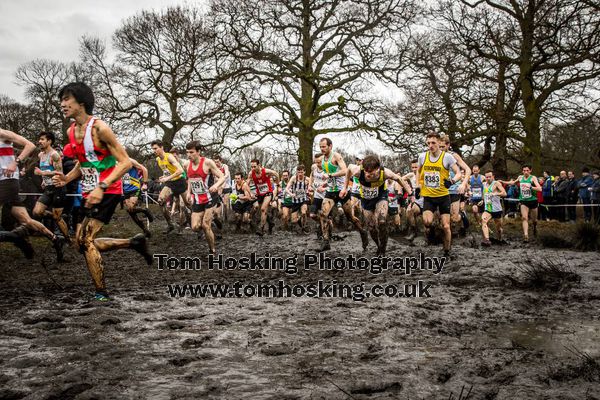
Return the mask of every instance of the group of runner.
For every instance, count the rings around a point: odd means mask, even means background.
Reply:
[[[319,143],[320,153],[315,155],[309,172],[300,164],[292,175],[289,171],[278,172],[264,167],[258,159],[251,160],[250,173],[235,172],[232,184],[229,169],[219,157],[207,158],[199,141],[192,141],[186,145],[187,160],[165,150],[159,140],[150,143],[163,176],[159,178],[162,188],[157,199],[167,223],[167,235],[176,229],[171,217],[178,210],[179,231],[187,224],[207,241],[209,252],[216,253],[216,241],[229,214],[239,232],[253,231],[260,236],[272,231],[279,216],[283,230],[297,225],[301,233],[309,233],[309,219],[316,221],[316,234],[320,241],[319,252],[331,249],[334,210],[345,218],[360,235],[363,251],[368,248],[371,236],[378,255],[385,255],[390,230],[399,229],[403,218],[410,232],[406,239],[412,240],[419,235],[418,219],[421,215],[426,239],[433,242],[436,224],[443,232],[443,249],[445,257],[450,255],[453,230],[458,225],[458,234],[465,233],[469,226],[465,205],[470,204],[476,221],[481,224],[484,245],[491,245],[489,222],[494,219],[497,240],[503,240],[501,198],[507,195],[502,185],[519,183],[524,240],[529,241],[529,222],[536,234],[536,195],[532,192],[542,190],[536,177],[531,175],[531,166],[524,166],[522,175],[511,181],[495,180],[493,172],[487,170],[482,177],[477,166],[470,168],[459,155],[451,151],[448,137],[431,131],[426,137],[427,150],[411,163],[409,174],[401,175],[384,166],[379,157],[372,155],[357,158],[354,163],[347,164],[342,155],[334,150],[330,138],[322,138]],[[27,238],[29,232],[38,232],[53,243],[59,262],[63,257],[63,246],[70,241],[83,255],[96,289],[95,299],[108,300],[101,253],[116,249],[128,248],[138,252],[151,265],[152,259],[147,247],[153,217],[148,208],[139,206],[140,199],[148,184],[148,169],[130,157],[107,124],[93,116],[94,97],[90,88],[82,83],[70,83],[60,91],[61,108],[65,117],[74,120],[67,132],[68,140],[62,156],[52,147],[56,139],[52,133],[43,132],[38,135],[39,165],[34,172],[42,178],[43,194],[36,203],[31,218],[19,198],[18,165],[35,151],[35,144],[12,132],[0,129],[0,203],[4,213],[11,213],[18,225],[10,231],[0,231],[0,241],[13,242],[30,259],[34,250]],[[124,202],[127,212],[143,232],[127,239],[97,237],[103,226],[108,224],[119,202]],[[78,180],[83,206],[73,238],[69,238],[69,230],[62,216],[65,199],[69,195],[64,187]],[[38,220],[44,217],[53,218],[62,235],[57,235]],[[65,159],[75,159],[76,165],[67,172],[62,168]],[[16,158],[13,145],[24,148]]]

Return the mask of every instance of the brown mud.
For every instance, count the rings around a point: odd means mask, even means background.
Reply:
[[[388,270],[376,275],[361,271],[319,271],[315,268],[293,274],[277,271],[159,271],[156,264],[147,267],[136,253],[124,249],[104,255],[111,302],[98,304],[91,300],[93,288],[81,255],[69,248],[66,263],[57,264],[49,243],[34,237],[35,260],[25,260],[18,251],[3,243],[0,248],[0,399],[197,399],[201,398],[306,399],[439,399],[458,398],[462,388],[473,399],[600,399],[600,253],[545,249],[535,243],[523,245],[516,229],[508,234],[509,245],[480,248],[478,234],[455,240],[453,257],[438,276],[426,270],[408,275]],[[368,298],[360,302],[345,298],[170,298],[166,285],[182,283],[268,283],[281,279],[290,284],[313,283],[320,279],[357,284],[428,282],[432,298]],[[278,231],[262,238],[250,234],[228,233],[217,244],[217,252],[234,257],[248,256],[251,251],[280,256],[313,253],[318,245],[314,235]],[[163,222],[159,221],[153,229],[150,251],[174,256],[204,257],[208,246],[188,229],[181,235],[162,236]],[[580,280],[568,280],[557,289],[528,288],[513,281],[525,282],[525,267],[543,264],[547,258],[579,274]],[[442,255],[440,246],[426,246],[420,237],[412,245],[396,234],[390,239],[387,256]],[[359,234],[341,231],[342,240],[333,241],[329,256],[361,255]],[[103,233],[121,237],[138,232],[121,210]],[[372,244],[366,255],[376,255]]]

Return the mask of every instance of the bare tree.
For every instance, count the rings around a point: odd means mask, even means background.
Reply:
[[[269,137],[287,137],[296,141],[299,161],[307,167],[311,164],[313,141],[318,134],[366,132],[378,137],[389,128],[388,120],[376,117],[383,108],[382,96],[373,89],[376,82],[396,80],[404,67],[405,44],[410,33],[410,27],[417,17],[417,7],[412,0],[214,0],[211,5],[217,33],[217,48],[220,53],[237,61],[239,71],[244,80],[238,83],[244,107],[237,110],[227,128],[230,136],[249,146]]]
[[[97,87],[101,94],[102,101],[100,105],[116,124],[131,135],[138,134],[133,141],[148,143],[147,128],[157,128],[166,148],[170,149],[176,139],[183,134],[182,142],[199,138],[205,145],[215,145],[223,142],[218,130],[210,129],[209,123],[212,118],[216,118],[222,110],[231,87],[223,84],[223,77],[216,78],[217,70],[224,69],[221,61],[214,57],[214,34],[209,28],[202,13],[197,8],[179,7],[169,7],[164,12],[144,11],[126,20],[113,36],[113,45],[117,51],[114,64],[107,61],[107,48],[98,38],[84,37],[81,46],[82,54],[86,64],[93,70]],[[222,82],[223,90],[217,90]]]
[[[87,74],[82,66],[76,63],[65,63],[57,61],[44,59],[36,59],[18,67],[16,74],[17,83],[24,86],[26,97],[30,101],[30,106],[36,110],[35,116],[41,128],[47,131],[55,131],[60,139],[60,133],[65,133],[70,122],[64,118],[60,108],[60,101],[58,98],[58,94],[61,87],[70,82],[87,80]],[[66,135],[61,138],[63,142],[67,140]]]
[[[9,97],[0,94],[0,127],[17,133],[29,139],[30,140],[35,139],[35,132],[41,128],[37,123],[36,118],[36,112],[30,107],[17,102]]]
[[[523,112],[522,125],[525,132],[523,154],[532,160],[534,170],[539,170],[541,163],[541,122],[545,105],[564,90],[578,84],[600,76],[600,14],[593,2],[577,0],[460,0],[469,7],[491,9],[502,14],[513,23],[517,34],[502,58],[505,62],[518,66],[519,72],[519,85]],[[490,54],[480,42],[472,41],[472,48],[482,57],[497,58],[497,54]]]

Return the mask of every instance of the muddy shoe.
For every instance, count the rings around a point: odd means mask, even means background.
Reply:
[[[452,259],[452,255],[450,251],[451,250],[444,249],[443,254],[444,257],[447,258]]]
[[[537,224],[533,224],[533,236],[536,237],[537,237]]]
[[[144,229],[144,234],[147,238],[151,238],[152,237],[152,233],[147,229]]]
[[[528,236],[524,236],[523,239],[523,243],[529,243],[529,239]]]
[[[386,249],[381,246],[378,246],[376,254],[378,256],[385,256],[386,250]]]
[[[55,235],[55,237],[52,241],[53,248],[55,249],[57,257],[57,262],[63,262],[64,260],[64,253],[63,249],[65,242],[65,238],[59,235]]]
[[[411,232],[408,236],[405,237],[406,240],[411,241],[415,239],[416,238],[416,234],[415,232]]]
[[[102,302],[106,302],[110,301],[110,299],[107,293],[100,292],[96,292],[94,298],[95,301]]]
[[[273,229],[275,224],[271,222],[269,222],[268,225],[268,233],[271,235],[273,233]]]
[[[323,252],[331,249],[329,240],[323,240],[321,244],[321,245],[318,250],[319,252]]]
[[[366,230],[361,230],[360,233],[362,243],[363,251],[364,251],[367,249],[369,242],[368,234]]]
[[[484,241],[483,239],[481,243],[483,247],[484,246],[488,247],[492,245],[492,242],[488,239],[484,239]]]
[[[148,251],[147,242],[147,237],[143,234],[136,234],[130,241],[130,248],[136,251],[143,256],[145,260],[148,265],[152,265],[152,261],[153,259],[151,255]]]

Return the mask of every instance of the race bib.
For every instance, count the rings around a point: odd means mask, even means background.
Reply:
[[[168,169],[164,169],[163,172],[163,176],[166,177],[170,176],[171,174]]]
[[[44,176],[42,177],[43,185],[46,187],[54,185],[51,176]]]
[[[363,198],[368,200],[371,199],[378,197],[379,193],[379,187],[373,187],[375,188],[369,187],[363,187]]]
[[[190,189],[193,194],[198,195],[206,194],[207,190],[205,183],[202,179],[195,178],[197,179],[190,179]]]
[[[481,198],[482,196],[482,188],[476,187],[478,188],[472,188],[472,197],[475,198]]]
[[[122,181],[124,185],[131,185],[131,178],[129,174],[127,173],[123,175]]]
[[[98,171],[94,168],[86,168],[82,167],[81,170],[82,174],[81,183],[81,188],[84,193],[88,193],[94,190],[98,186],[99,180],[99,175]]]
[[[522,197],[525,198],[527,198],[532,196],[531,185],[530,183],[521,183],[520,185]]]
[[[297,189],[294,196],[296,198],[302,198],[306,197],[306,191],[302,189]]]
[[[440,175],[438,171],[425,171],[424,176],[424,183],[425,187],[431,188],[434,189],[439,189],[440,187]]]
[[[492,194],[490,193],[485,193],[484,198],[484,203],[487,204],[491,203],[492,198]]]
[[[264,194],[268,192],[268,184],[264,183],[265,184],[258,184],[258,191],[260,194]]]

